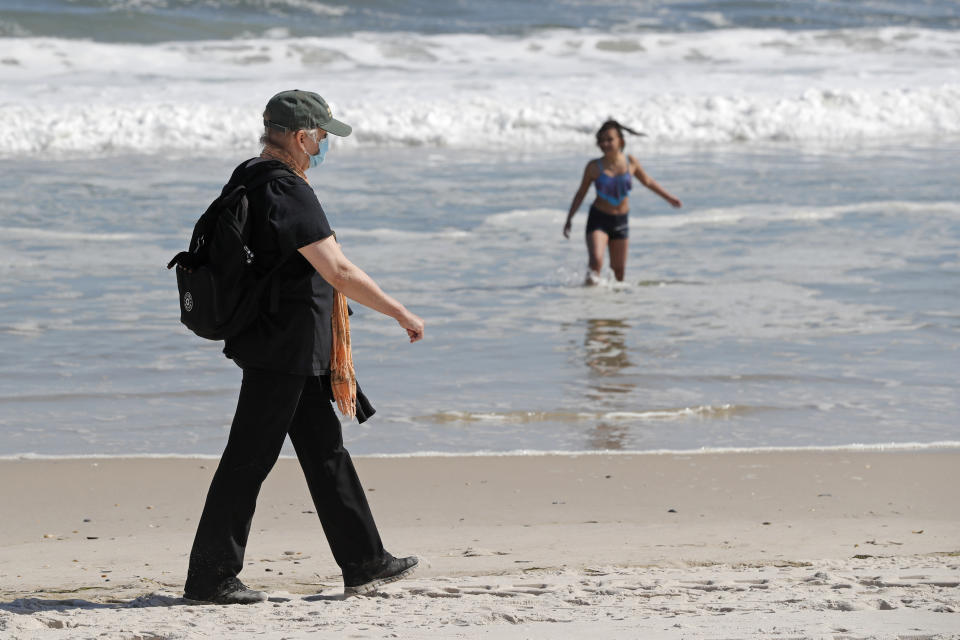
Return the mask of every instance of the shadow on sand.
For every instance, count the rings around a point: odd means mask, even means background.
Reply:
[[[191,600],[176,596],[153,593],[127,600],[109,599],[103,602],[98,602],[77,598],[51,599],[30,597],[17,599],[7,602],[0,602],[0,611],[20,615],[30,615],[43,612],[60,612],[81,609],[87,610],[106,609],[132,609],[154,607],[200,606],[238,606],[236,605],[218,605],[211,603]],[[283,603],[299,599],[308,602],[345,600],[348,596],[342,593],[333,593],[327,594],[320,593],[305,596],[283,597],[269,597],[267,603]]]

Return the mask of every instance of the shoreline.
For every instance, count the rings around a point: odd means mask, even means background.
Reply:
[[[872,452],[881,453],[938,451],[960,450],[960,441],[937,441],[933,442],[875,443],[855,443],[836,445],[735,447],[705,447],[693,449],[615,450],[526,450],[454,452],[434,451],[422,451],[406,453],[376,453],[351,455],[355,459],[473,458],[560,456],[574,457],[587,456],[619,456],[714,455],[763,453]],[[29,452],[0,455],[0,462],[12,461],[77,460],[172,459],[220,460],[220,454],[178,453],[109,454],[103,453],[81,454],[41,454]],[[281,454],[278,459],[296,460],[295,455]]]
[[[358,456],[355,460],[387,550],[421,556],[421,566],[412,578],[388,586],[380,597],[342,599],[342,585],[295,459],[281,459],[262,488],[241,577],[251,587],[267,589],[274,599],[261,607],[188,606],[181,598],[187,555],[214,463],[207,459],[114,458],[94,460],[0,460],[0,497],[8,514],[0,534],[0,627],[17,639],[41,637],[36,624],[64,625],[61,638],[86,638],[93,628],[118,630],[167,629],[156,638],[215,637],[214,625],[233,619],[239,631],[253,633],[267,618],[279,637],[342,637],[367,619],[366,637],[557,637],[588,623],[605,637],[636,637],[637,628],[654,637],[770,637],[771,624],[790,620],[802,638],[829,623],[865,634],[920,628],[937,635],[959,630],[960,584],[960,450],[882,452],[828,451],[676,454],[386,458]],[[388,604],[396,617],[371,623]]]

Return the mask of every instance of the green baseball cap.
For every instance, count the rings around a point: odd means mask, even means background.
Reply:
[[[352,131],[352,127],[332,117],[332,113],[326,101],[316,93],[298,90],[289,90],[278,93],[268,101],[264,115],[264,125],[282,130],[306,130],[321,128],[330,133],[339,136],[348,136]]]

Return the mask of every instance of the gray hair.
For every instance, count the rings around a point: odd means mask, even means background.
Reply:
[[[287,139],[299,131],[303,131],[316,142],[318,141],[319,133],[317,129],[301,129],[293,130],[274,124],[269,121],[268,113],[264,112],[264,131],[259,140],[260,146],[265,146],[270,145],[284,147]]]

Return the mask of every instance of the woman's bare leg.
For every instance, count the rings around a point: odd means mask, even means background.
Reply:
[[[621,239],[613,239],[609,241],[610,263],[617,281],[623,281],[625,273],[625,269],[628,251],[628,238]]]
[[[607,248],[609,237],[605,232],[598,230],[593,230],[586,238],[589,259],[588,266],[589,270],[586,279],[585,284],[590,285],[598,283],[601,271],[603,267],[603,258]]]

